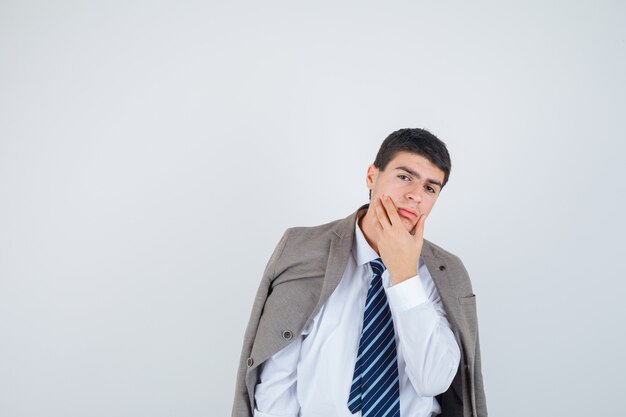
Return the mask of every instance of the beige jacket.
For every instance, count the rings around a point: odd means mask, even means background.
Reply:
[[[232,417],[252,417],[254,408],[254,390],[257,383],[261,364],[300,335],[307,322],[312,320],[341,280],[352,248],[358,210],[348,217],[321,226],[291,228],[287,230],[278,244],[266,267],[256,296],[251,315],[244,338],[236,385]],[[482,378],[476,307],[476,300],[467,271],[459,258],[424,239],[421,255],[435,283],[451,326],[461,350],[461,359],[458,371],[448,391],[437,397],[444,417],[488,417]]]

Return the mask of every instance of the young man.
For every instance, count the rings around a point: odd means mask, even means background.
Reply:
[[[424,224],[449,176],[451,164],[445,144],[429,132],[422,129],[403,129],[392,133],[382,144],[374,163],[367,169],[366,184],[370,192],[370,202],[346,218],[320,226],[292,228],[285,232],[268,263],[257,294],[244,340],[232,415],[238,417],[318,417],[353,416],[374,417],[487,416],[482,379],[475,299],[468,274],[458,257],[423,239]]]

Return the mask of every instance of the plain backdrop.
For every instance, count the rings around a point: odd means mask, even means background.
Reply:
[[[447,143],[453,162],[452,175],[426,225],[426,238],[461,257],[470,273],[478,301],[485,384],[490,415],[506,417],[620,415],[626,379],[624,251],[626,75],[626,3],[619,1],[330,2],[92,1],[6,1],[0,1],[0,417],[212,417],[229,415],[241,342],[259,279],[273,249],[286,227],[322,224],[348,215],[368,200],[364,173],[387,134],[402,127],[426,127]]]

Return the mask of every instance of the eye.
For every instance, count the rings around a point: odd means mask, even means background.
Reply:
[[[429,186],[426,186],[426,190],[427,189],[429,193],[436,193],[436,191],[433,187]]]
[[[410,181],[410,178],[406,175],[401,174],[397,176],[399,177],[397,178],[399,178],[403,181]]]

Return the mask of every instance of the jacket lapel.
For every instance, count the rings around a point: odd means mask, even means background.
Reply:
[[[354,238],[355,223],[360,210],[368,206],[366,205],[360,208],[349,216],[340,221],[333,233],[330,244],[328,260],[326,267],[325,277],[319,301],[314,310],[309,317],[309,321],[315,317],[329,297],[336,288],[341,280],[347,264],[352,249]]]

